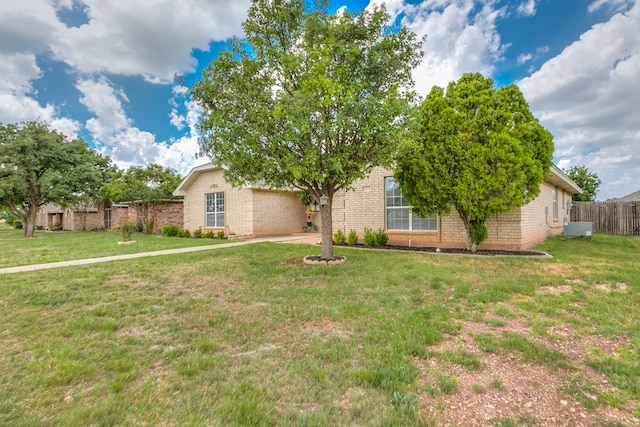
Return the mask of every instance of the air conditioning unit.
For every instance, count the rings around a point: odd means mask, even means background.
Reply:
[[[564,226],[564,231],[563,233],[564,237],[592,237],[593,233],[593,222],[570,222]]]

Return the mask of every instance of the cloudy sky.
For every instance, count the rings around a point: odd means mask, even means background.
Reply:
[[[121,167],[158,163],[173,168],[183,175],[196,164],[197,138],[194,127],[198,117],[197,108],[173,76],[182,74],[188,87],[194,82],[228,37],[240,35],[250,0],[0,0],[0,123],[40,119],[72,137],[80,137],[96,149],[111,156]],[[464,73],[478,71],[495,80],[497,85],[518,83],[533,112],[553,134],[556,148],[553,161],[563,169],[582,164],[598,174],[603,183],[597,198],[619,197],[640,189],[640,4],[632,0],[331,0],[332,10],[344,7],[353,12],[385,2],[390,13],[419,36],[427,36],[422,64],[414,73],[417,89],[424,96],[433,85],[444,86]]]

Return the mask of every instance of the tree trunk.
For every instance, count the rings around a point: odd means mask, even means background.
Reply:
[[[30,207],[25,209],[25,214],[23,218],[22,217],[23,222],[24,236],[28,238],[33,237],[35,224],[37,213],[37,209]]]
[[[477,245],[472,242],[471,234],[470,229],[470,220],[466,214],[462,210],[457,209],[457,210],[462,221],[465,229],[466,239],[466,249],[474,253],[475,253],[477,249]]]
[[[322,251],[321,258],[324,260],[330,260],[334,258],[333,253],[333,244],[332,221],[332,195],[330,195],[326,205],[320,207],[321,221]]]

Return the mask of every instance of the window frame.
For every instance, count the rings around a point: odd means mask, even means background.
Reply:
[[[558,188],[559,187],[555,186],[552,190],[552,213],[554,221],[559,219],[558,200]]]
[[[205,228],[225,228],[225,196],[224,192],[214,192],[212,193],[205,193]],[[219,220],[221,215],[221,221]],[[214,219],[211,222],[210,219]]]
[[[393,176],[384,177],[384,180],[385,230],[395,232],[438,232],[439,228],[439,219],[437,215],[425,217],[421,217],[412,211],[412,206],[407,204],[397,183]],[[390,217],[390,212],[394,211],[398,212],[408,210],[408,214],[406,219],[402,219],[399,221],[408,221],[408,228],[391,228],[389,223]],[[427,228],[414,228],[414,223],[417,219],[421,222],[426,221]],[[388,195],[390,182],[394,187],[394,193],[397,189],[397,194]],[[396,200],[390,206],[390,200]]]

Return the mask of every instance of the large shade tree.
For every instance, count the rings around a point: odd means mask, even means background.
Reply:
[[[155,164],[150,164],[145,167],[139,166],[131,167],[125,171],[119,170],[113,174],[111,181],[101,187],[99,193],[101,199],[117,202],[126,202],[136,210],[143,230],[147,233],[153,232],[154,219],[150,212],[151,208],[168,200],[176,199],[173,192],[181,181],[180,175],[172,169]]]
[[[539,195],[540,187],[551,166],[553,147],[552,136],[531,113],[527,103],[517,86],[511,85],[495,89],[493,81],[476,72],[463,75],[457,82],[451,82],[446,89],[434,86],[423,103],[416,132],[411,142],[403,146],[397,159],[396,176],[404,196],[413,207],[413,211],[421,215],[448,215],[453,208],[459,214],[467,233],[468,249],[475,251],[480,243],[488,237],[485,221],[493,215],[510,211],[531,201]]]
[[[110,159],[103,157],[98,153],[90,149],[84,141],[78,139],[70,140],[62,134],[49,128],[48,124],[37,121],[30,121],[25,123],[0,125],[0,206],[6,207],[12,214],[21,219],[25,237],[32,237],[38,208],[48,203],[67,205],[77,203],[79,199],[97,188],[104,178],[105,170],[110,167]]]
[[[202,80],[192,85],[191,94],[201,105],[204,111],[199,122],[201,152],[226,169],[226,179],[237,186],[249,182],[260,182],[275,188],[295,188],[308,191],[317,202],[324,195],[328,203],[321,206],[322,242],[322,259],[333,259],[331,205],[336,191],[347,188],[356,180],[364,177],[376,166],[389,164],[406,128],[409,106],[413,96],[411,70],[419,61],[421,44],[409,30],[389,27],[389,15],[381,8],[354,14],[343,12],[333,15],[327,13],[328,2],[324,1],[311,4],[302,0],[254,0],[243,25],[246,40],[232,39],[232,49],[224,52],[204,71]]]

